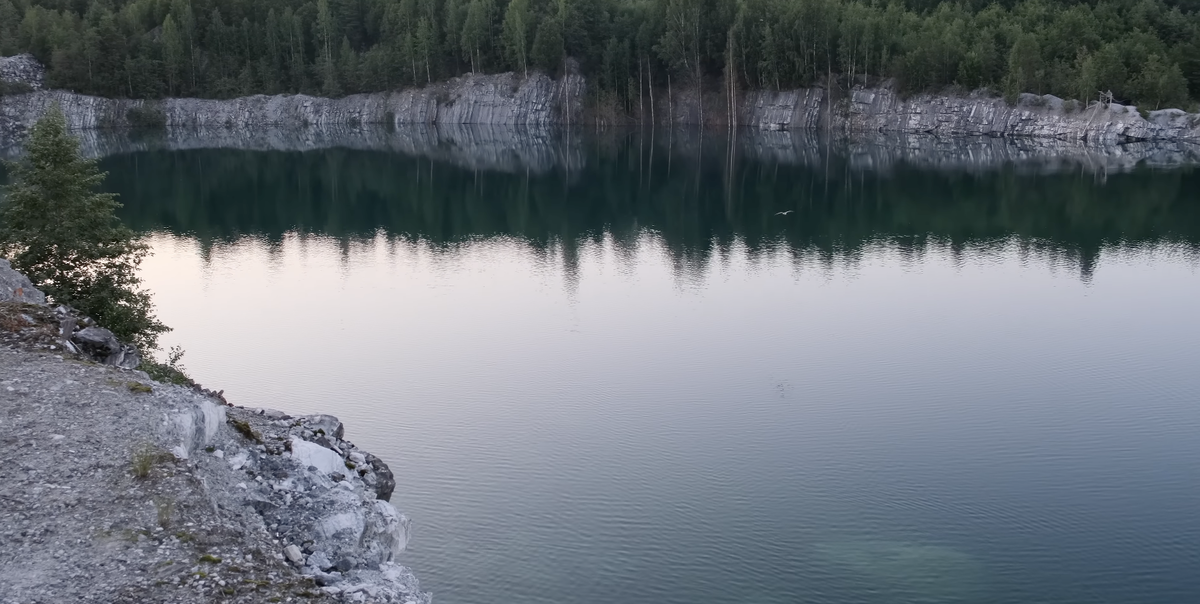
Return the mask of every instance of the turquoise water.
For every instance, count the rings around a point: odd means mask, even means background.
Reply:
[[[1199,323],[1200,173],[1193,168],[1106,170],[1067,161],[930,161],[896,148],[817,144],[792,153],[750,153],[717,136],[653,140],[626,132],[490,154],[444,143],[430,151],[331,148],[302,151],[156,150],[111,155],[101,162],[125,204],[124,215],[154,246],[144,274],[190,372],[237,404],[338,414],[352,440],[388,460],[399,479],[394,502],[415,519],[415,537],[404,559],[441,604],[540,603],[1157,603],[1200,601],[1200,420]]]

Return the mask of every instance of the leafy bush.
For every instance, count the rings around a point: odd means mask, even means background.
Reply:
[[[144,359],[140,367],[155,381],[191,387],[196,383],[187,375],[186,370],[180,362],[185,352],[179,347],[175,346],[168,351],[167,361],[163,363],[148,359]]]

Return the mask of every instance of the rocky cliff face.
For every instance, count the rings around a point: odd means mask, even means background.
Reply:
[[[842,133],[878,132],[948,136],[993,136],[1015,138],[1044,138],[1110,144],[1134,141],[1189,141],[1200,143],[1200,114],[1189,114],[1177,109],[1154,110],[1144,118],[1134,106],[1094,103],[1086,107],[1076,101],[1067,101],[1048,95],[1023,94],[1014,106],[1003,99],[978,92],[963,96],[919,95],[903,99],[892,87],[852,89],[848,97],[830,102],[824,89],[809,89],[781,92],[752,92],[744,94],[737,123],[765,130],[793,130],[823,127]]]
[[[583,77],[573,72],[556,81],[540,73],[525,78],[509,73],[494,75],[468,75],[425,88],[385,93],[360,94],[334,99],[297,95],[258,95],[226,100],[198,99],[170,99],[151,101],[100,98],[61,91],[38,91],[0,97],[0,147],[14,143],[55,103],[61,107],[72,130],[127,128],[151,120],[171,130],[200,129],[240,130],[271,127],[355,127],[367,124],[476,124],[545,127],[554,124],[580,120],[586,87]],[[40,71],[31,71],[28,60],[12,57],[4,59],[4,80],[40,86]]]
[[[0,80],[20,83],[35,92],[0,97],[0,148],[17,140],[51,105],[60,104],[74,130],[133,127],[150,119],[172,131],[188,129],[226,129],[235,132],[272,127],[356,128],[365,124],[474,124],[544,128],[556,124],[581,122],[586,95],[586,83],[574,68],[558,81],[539,73],[525,78],[512,73],[493,75],[467,75],[429,87],[396,92],[363,94],[334,99],[297,95],[253,96],[227,100],[177,99],[150,101],[108,99],[42,89],[43,71],[31,56],[0,58]],[[1093,103],[1088,106],[1050,96],[1022,95],[1014,106],[995,96],[978,92],[965,95],[920,95],[904,98],[893,87],[886,85],[874,88],[856,87],[843,97],[833,98],[824,88],[745,92],[738,103],[736,123],[762,130],[824,129],[839,133],[888,133],[1059,139],[1104,145],[1134,141],[1200,141],[1200,115],[1167,108],[1144,116],[1133,106]],[[672,100],[659,93],[654,114],[661,123],[695,124],[701,115],[695,94],[677,90]],[[727,115],[706,101],[706,123],[728,123]]]

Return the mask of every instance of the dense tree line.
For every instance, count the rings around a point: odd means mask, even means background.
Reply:
[[[578,60],[597,98],[633,114],[646,110],[653,89],[702,87],[711,91],[829,85],[894,78],[907,90],[987,87],[1010,94],[1025,91],[1089,100],[1110,89],[1118,101],[1135,102],[1145,108],[1188,105],[1200,95],[1200,3],[1196,0],[963,0],[956,2],[941,0],[0,0],[0,54],[30,51],[48,66],[50,85],[88,93],[127,97],[195,96],[228,97],[252,93],[299,92],[328,95],[394,89],[471,72],[561,70],[567,56]]]

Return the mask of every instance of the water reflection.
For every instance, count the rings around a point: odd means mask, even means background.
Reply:
[[[466,147],[439,143],[434,151],[331,147],[318,150],[159,149],[107,157],[109,185],[122,194],[126,219],[145,232],[154,252],[142,268],[162,319],[175,328],[163,343],[183,345],[189,370],[238,404],[337,414],[356,443],[390,461],[400,481],[395,501],[415,518],[418,534],[405,558],[441,603],[482,604],[501,602],[674,604],[716,601],[845,604],[1089,602],[1179,603],[1200,592],[1197,459],[1196,298],[1200,175],[1192,168],[1083,169],[1067,155],[1057,164],[994,154],[996,141],[975,141],[945,150],[867,142],[795,144],[796,138],[630,133],[545,140],[563,151],[543,170],[472,164]]]
[[[1036,153],[1000,139],[962,141],[954,148],[932,140],[910,145],[845,141],[830,143],[792,133],[767,133],[733,139],[694,132],[643,133],[629,132],[568,139],[529,134],[507,155],[496,150],[511,137],[473,128],[454,135],[434,131],[423,146],[383,150],[337,147],[308,151],[216,149],[151,150],[109,156],[101,163],[110,173],[107,187],[121,195],[125,218],[135,229],[193,235],[204,245],[251,235],[277,242],[288,233],[319,234],[345,240],[371,239],[378,233],[441,246],[485,237],[514,237],[539,250],[558,249],[569,266],[581,243],[610,237],[619,248],[629,248],[646,231],[658,235],[677,266],[700,265],[737,242],[752,255],[780,248],[799,258],[855,259],[866,246],[882,243],[913,256],[936,243],[958,253],[1012,243],[1039,256],[1072,262],[1087,280],[1103,247],[1154,246],[1164,242],[1190,249],[1200,243],[1200,173],[1190,166],[1161,171],[1142,163],[1127,171],[1083,170],[1068,153],[1038,164]],[[1099,155],[1084,155],[1094,166],[1107,166]]]

